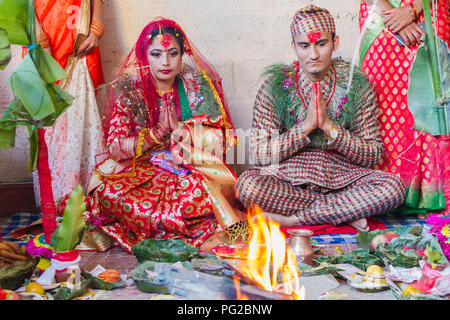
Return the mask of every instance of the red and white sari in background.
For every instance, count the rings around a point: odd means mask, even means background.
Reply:
[[[52,181],[53,197],[55,201],[61,200],[64,196],[70,193],[79,183],[86,191],[89,179],[94,168],[96,155],[104,150],[103,141],[103,134],[99,112],[96,99],[96,87],[104,81],[102,66],[98,47],[81,59],[74,57],[75,46],[79,45],[89,32],[90,20],[90,0],[36,0],[35,5],[36,14],[41,24],[43,30],[48,36],[53,56],[68,74],[68,78],[58,84],[75,98],[70,107],[57,119],[52,127],[45,128],[45,140],[48,147],[48,160]],[[33,176],[37,204],[40,205],[39,182],[38,175],[36,171]]]

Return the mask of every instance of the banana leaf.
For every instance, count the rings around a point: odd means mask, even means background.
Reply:
[[[6,30],[9,39],[9,43],[13,44],[24,45],[29,45],[31,39],[28,34],[29,26],[29,9],[28,11],[29,4],[29,0],[0,0],[0,27]]]
[[[20,125],[29,126],[32,121],[28,114],[20,102],[16,99],[14,99],[8,108],[4,113],[0,121],[0,149],[6,149],[14,147],[15,143],[15,139],[16,127]]]
[[[6,29],[0,28],[0,70],[4,69],[11,59],[11,52],[10,45]]]
[[[74,97],[54,83],[49,83],[51,84],[47,84],[47,91],[51,98],[55,111],[51,114],[43,119],[41,121],[42,126],[52,126],[56,120],[71,104],[74,99]]]
[[[30,156],[29,171],[31,172],[36,170],[38,152],[39,140],[36,126],[32,125],[28,125],[27,127],[29,132],[29,144]]]
[[[5,130],[0,128],[0,149],[6,149],[14,147],[15,143],[15,141],[16,129],[14,128],[9,130]]]
[[[33,48],[36,58],[34,61],[36,67],[43,81],[48,84],[61,80],[67,77],[67,73],[65,71],[55,59],[49,54],[39,46],[34,49]]]
[[[48,92],[52,100],[56,112],[54,112],[40,121],[40,126],[52,126],[56,120],[71,104],[74,98],[74,97],[65,91],[55,84],[53,83],[47,85]],[[29,131],[30,158],[29,171],[35,171],[37,164],[38,148],[38,144],[37,125],[32,125],[27,124]]]
[[[0,288],[14,291],[21,287],[27,278],[28,279],[30,277],[35,267],[39,263],[39,258],[35,258],[27,261],[17,261],[10,265],[6,267],[0,268]]]
[[[138,243],[132,247],[132,252],[140,263],[141,262],[148,260],[159,262],[164,262],[173,263],[179,261],[185,261],[194,258],[200,257],[198,249],[191,246],[180,240],[169,239],[165,240],[152,239],[148,239]]]
[[[14,99],[0,120],[0,149],[4,149],[14,147],[15,129],[18,125],[23,125],[28,127],[29,131],[30,155],[29,171],[35,171],[36,169],[38,144],[37,133],[37,124],[29,114],[22,103],[18,99]],[[44,118],[40,122],[40,126],[52,126],[56,120],[71,104],[74,98],[74,97],[62,89],[54,83],[46,84],[46,89],[55,110],[54,112]]]
[[[446,43],[437,37],[437,52],[440,62],[438,65],[440,77],[441,88],[440,92],[442,96],[436,97],[433,81],[433,73],[429,56],[429,51],[426,42],[421,44],[418,49],[410,71],[408,95],[408,105],[414,117],[414,129],[426,132],[432,135],[438,135],[448,133],[450,126],[450,122],[448,116],[450,113],[450,78],[449,74],[450,66],[450,52]],[[437,125],[441,122],[443,121],[443,125]]]
[[[38,142],[36,129],[40,127],[52,126],[57,118],[69,107],[74,98],[54,83],[67,77],[66,72],[55,60],[38,45],[29,52],[22,62],[14,71],[7,80],[16,97],[0,120],[0,148],[9,148],[14,147],[16,126],[21,125],[27,126],[29,131],[30,153],[29,171],[36,171]],[[9,43],[27,45],[35,42],[35,27],[34,0],[0,0],[0,69],[10,57]]]
[[[15,129],[19,125],[28,125],[32,120],[31,118],[23,107],[23,105],[15,98],[11,103],[8,108],[4,113],[0,120],[0,129],[5,130],[10,130]]]
[[[8,78],[7,81],[16,96],[23,104],[27,111],[34,120],[40,120],[53,113],[55,109],[50,96],[46,88],[45,83],[42,79],[29,53]]]
[[[52,234],[50,242],[51,246],[57,251],[65,251],[72,250],[75,246],[81,242],[85,225],[83,214],[86,208],[84,201],[83,189],[79,184],[70,195],[63,215],[63,219],[61,223],[54,233]]]

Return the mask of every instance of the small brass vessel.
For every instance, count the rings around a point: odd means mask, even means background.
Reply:
[[[313,251],[310,238],[314,233],[313,231],[305,229],[288,229],[287,232],[289,233],[290,237],[288,241],[288,244],[299,262],[300,258],[304,264],[305,263],[312,266],[313,262],[312,260],[313,256]]]

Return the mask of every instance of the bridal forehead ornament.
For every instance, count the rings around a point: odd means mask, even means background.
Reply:
[[[297,11],[294,17],[290,27],[291,34],[292,38],[300,34],[306,34],[310,43],[313,43],[320,39],[321,35],[321,32],[325,32],[336,33],[335,23],[333,18],[330,12],[326,9],[318,7],[314,5],[310,5]]]
[[[157,36],[157,39],[162,46],[164,47],[165,51],[167,51],[171,43],[173,38],[172,37],[169,33],[167,33],[163,35],[161,25],[158,25],[159,32]],[[150,40],[151,42],[152,34],[153,32],[148,35],[149,42]],[[178,38],[179,35],[179,32],[175,32],[177,33],[175,34]]]

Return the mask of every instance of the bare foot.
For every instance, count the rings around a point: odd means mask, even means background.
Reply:
[[[418,214],[417,217],[418,219],[423,220],[425,220],[433,213],[429,212],[425,214]]]
[[[349,223],[350,225],[359,231],[369,231],[369,227],[365,218],[364,218],[350,222]]]
[[[288,227],[299,226],[298,221],[296,217],[294,216],[285,216],[268,212],[264,212],[260,214],[266,219],[270,219],[269,218],[274,222],[280,225],[280,227]],[[257,216],[259,215],[256,215],[252,217],[252,221],[255,222],[257,221]]]

